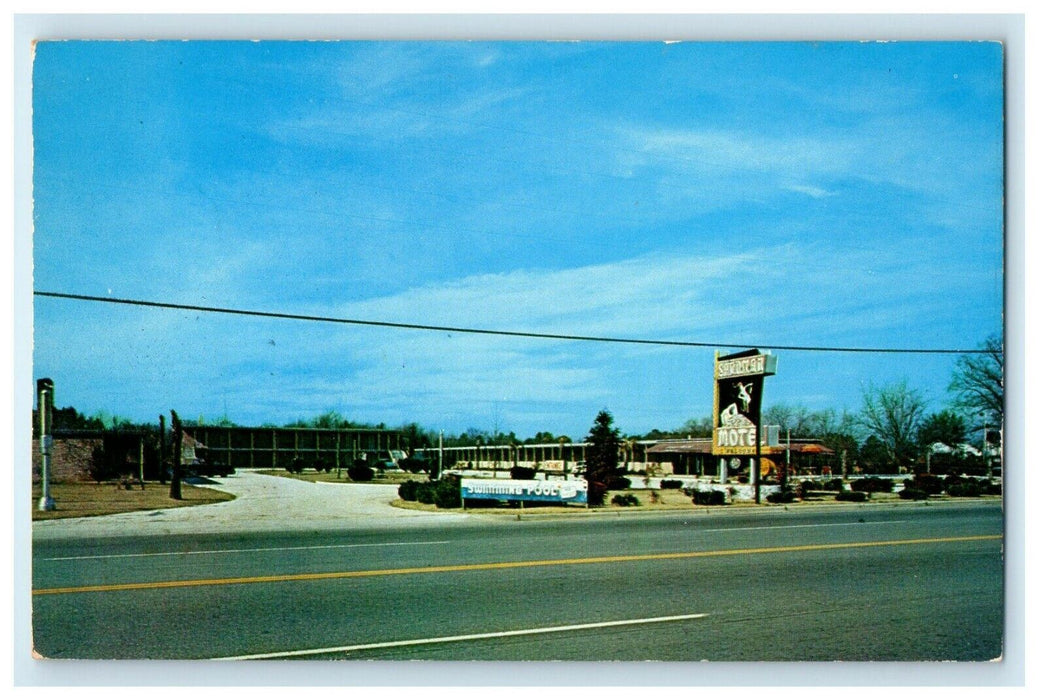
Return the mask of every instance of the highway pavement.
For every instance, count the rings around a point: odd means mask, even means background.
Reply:
[[[379,510],[357,517],[341,513],[336,527],[231,527],[194,533],[166,527],[129,536],[105,528],[34,531],[32,600],[35,651],[46,658],[101,659],[321,659],[783,661],[947,660],[986,661],[1003,654],[1003,519],[1000,501],[878,507],[760,508],[628,516],[591,516],[535,520],[453,514],[404,518]]]

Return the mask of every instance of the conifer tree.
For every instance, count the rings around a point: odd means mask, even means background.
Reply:
[[[610,478],[617,472],[620,437],[620,431],[613,426],[613,416],[605,409],[598,413],[586,439],[587,444],[585,477],[588,484],[588,501],[590,505],[602,505]]]

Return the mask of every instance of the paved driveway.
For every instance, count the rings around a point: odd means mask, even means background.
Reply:
[[[34,539],[80,537],[231,532],[238,531],[287,531],[416,526],[461,521],[469,517],[459,512],[439,513],[408,510],[392,507],[389,503],[396,498],[397,486],[391,485],[344,483],[313,483],[247,471],[239,471],[230,477],[212,479],[212,484],[199,484],[234,494],[237,499],[216,504],[119,514],[87,518],[60,519],[34,522],[32,528]]]

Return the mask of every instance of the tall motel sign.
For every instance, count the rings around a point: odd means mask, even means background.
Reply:
[[[776,374],[777,357],[769,354],[762,354],[756,348],[722,356],[716,351],[714,365],[713,436],[712,454],[719,457],[720,480],[725,483],[728,472],[728,461],[749,457],[756,502],[760,502],[761,460],[762,447],[766,442],[765,438],[757,439],[764,433],[761,421],[761,406],[764,377]]]

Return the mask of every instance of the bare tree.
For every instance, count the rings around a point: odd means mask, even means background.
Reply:
[[[985,413],[995,425],[1001,424],[1004,408],[1004,359],[1002,339],[997,336],[991,336],[982,345],[983,353],[966,355],[961,356],[953,370],[949,390],[955,397],[956,406],[969,414],[979,416]]]
[[[776,404],[763,411],[762,421],[764,425],[779,425],[783,436],[789,429],[793,437],[810,437],[814,436],[813,421],[814,415],[805,407],[801,405],[794,406],[783,404]]]
[[[712,433],[713,425],[711,416],[703,416],[699,418],[690,418],[679,428],[675,432],[679,434],[695,437],[711,437]]]
[[[910,388],[905,380],[896,384],[879,387],[871,386],[864,391],[861,410],[856,421],[881,441],[890,459],[896,466],[915,458],[918,428],[922,421],[926,406],[926,402],[918,391]]]

